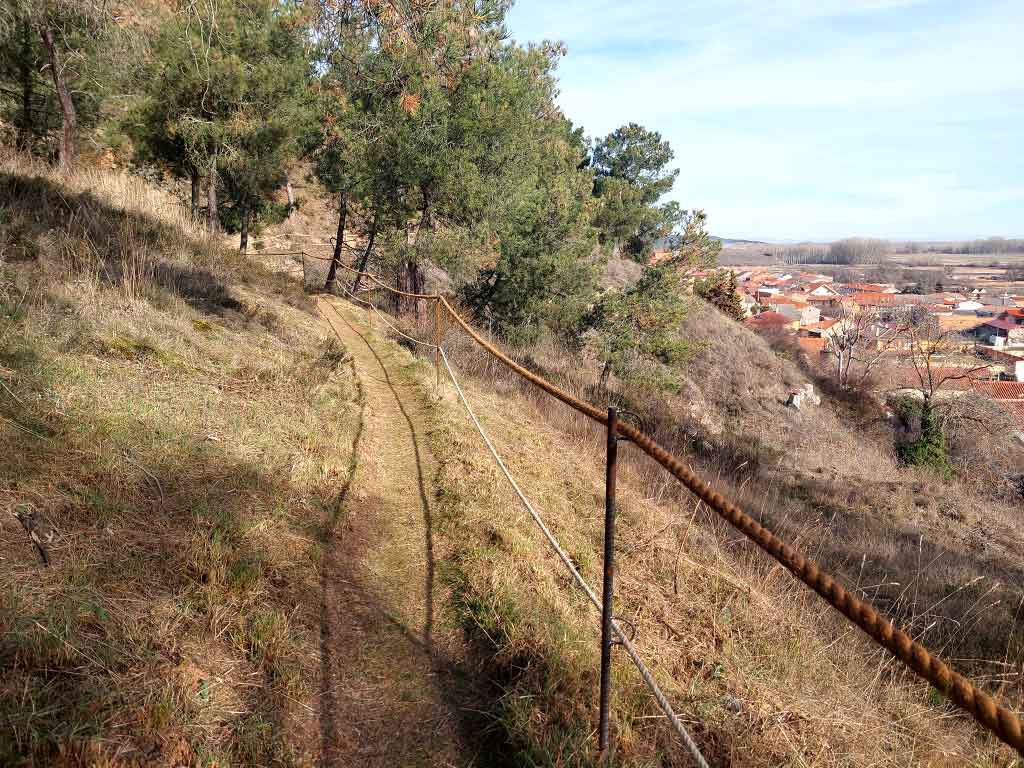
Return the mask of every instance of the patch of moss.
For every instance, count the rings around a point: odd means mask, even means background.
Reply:
[[[168,362],[168,355],[157,346],[155,342],[147,337],[135,337],[127,335],[116,335],[111,337],[97,339],[95,345],[102,354],[109,356],[119,356],[125,359],[139,361],[149,359],[154,359],[163,362]]]

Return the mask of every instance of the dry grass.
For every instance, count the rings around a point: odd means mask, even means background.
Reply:
[[[96,171],[61,180],[43,167],[12,157],[0,163],[0,436],[4,459],[0,464],[0,719],[0,763],[54,765],[309,764],[314,746],[322,529],[349,468],[355,396],[343,348],[325,339],[300,289],[222,249],[193,227],[174,201],[135,179]],[[13,511],[32,509],[57,530],[45,569]]]
[[[733,531],[685,498],[663,472],[625,448],[619,599],[640,630],[640,646],[718,765],[1011,765],[1013,756],[942,702],[941,697],[899,667]],[[897,466],[879,431],[831,402],[805,415],[784,407],[786,390],[806,380],[794,364],[781,360],[755,336],[715,315],[695,315],[688,331],[725,339],[725,353],[712,346],[686,370],[683,397],[662,402],[612,393],[613,398],[644,414],[660,441],[689,456],[697,468],[805,551],[843,573],[846,581],[1020,708],[1020,587],[1009,565],[1021,552],[1007,543],[998,556],[965,545],[980,538],[978,529],[930,509],[979,503],[961,486]],[[441,462],[439,524],[460,549],[450,571],[465,623],[479,644],[481,662],[505,693],[491,714],[525,764],[592,765],[596,685],[596,619],[507,489],[456,404],[442,404],[432,447]],[[599,584],[603,435],[585,420],[522,382],[456,332],[445,343],[503,456],[590,581]],[[635,675],[624,666],[617,671],[616,727],[624,765],[685,764]],[[521,359],[579,395],[598,401],[592,374],[540,347]],[[426,339],[432,329],[410,325],[408,330]],[[990,533],[995,515],[978,510]]]

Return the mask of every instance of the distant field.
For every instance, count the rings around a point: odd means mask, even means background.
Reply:
[[[762,266],[778,264],[782,265],[782,259],[768,252],[773,246],[762,243],[742,244],[734,244],[730,243],[723,246],[718,258],[718,263],[722,265],[753,265]]]
[[[829,244],[823,243],[786,245],[763,243],[741,243],[734,241],[725,241],[719,256],[719,263],[725,265],[781,265],[797,263],[817,264],[814,258],[795,262],[786,256],[802,251],[810,256],[828,249]],[[909,253],[901,248],[884,254],[884,263],[915,267],[969,266],[975,268],[999,265],[1024,266],[1024,252],[969,254],[949,252],[925,252]]]
[[[913,282],[912,273],[944,273],[947,281],[998,290],[1024,291],[1024,281],[1011,278],[1007,271],[1024,269],[1024,253],[974,254],[891,251],[883,255],[881,264],[847,265],[818,264],[813,256],[829,247],[825,244],[776,245],[763,243],[727,243],[719,255],[718,263],[723,266],[754,267],[802,268],[829,274],[839,271],[858,273],[865,276],[875,275],[875,279],[884,279],[877,272],[891,272],[884,277],[886,282]],[[794,261],[794,252],[806,251],[808,258]]]

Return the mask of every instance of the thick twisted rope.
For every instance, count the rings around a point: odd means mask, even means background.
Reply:
[[[438,300],[440,297],[436,294],[423,294],[408,292],[389,286],[372,273],[362,272],[346,265],[339,263],[339,266],[351,273],[365,277],[394,294],[401,296],[412,298],[428,300]]]
[[[517,483],[490,440],[469,403],[443,348],[439,348],[441,358],[458,395],[477,430],[500,470],[552,548],[596,609],[600,613],[602,609],[601,601],[566,553]],[[696,744],[661,690],[650,671],[640,657],[632,643],[613,619],[612,625],[616,635],[674,729],[684,743],[699,768],[709,768],[707,763]]]
[[[839,581],[760,524],[724,495],[716,491],[681,461],[651,438],[627,422],[618,422],[618,432],[631,440],[720,516],[787,569],[798,579],[908,667],[1004,742],[1024,756],[1024,729],[1017,714],[997,701],[947,665],[902,630],[897,628],[871,605],[847,591]],[[574,396],[514,361],[473,329],[454,309],[442,295],[414,295],[418,298],[438,300],[457,324],[480,346],[513,371],[572,408],[607,427],[607,414],[595,406]],[[389,291],[401,294],[367,273],[362,273]]]
[[[719,515],[784,566],[795,576],[902,662],[1011,747],[1024,755],[1024,730],[1017,715],[949,667],[903,631],[897,628],[871,605],[852,594],[815,562],[784,542],[742,510],[739,506],[714,489],[682,462],[651,438],[627,422],[618,422],[618,431],[665,468]],[[512,370],[574,409],[607,426],[607,414],[591,404],[579,399],[517,363],[488,342],[461,318],[444,298],[439,297],[449,314],[475,342]]]

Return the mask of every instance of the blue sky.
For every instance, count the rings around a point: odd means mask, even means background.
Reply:
[[[1024,236],[1024,1],[946,0],[699,0],[691,1],[518,0],[507,19],[511,35],[518,41],[562,40],[569,52],[559,67],[560,103],[567,116],[594,137],[632,120],[659,131],[670,141],[682,172],[671,195],[685,207],[703,207],[709,214],[711,231],[722,236],[776,240],[827,239],[859,235],[893,238],[954,239],[995,235]]]

